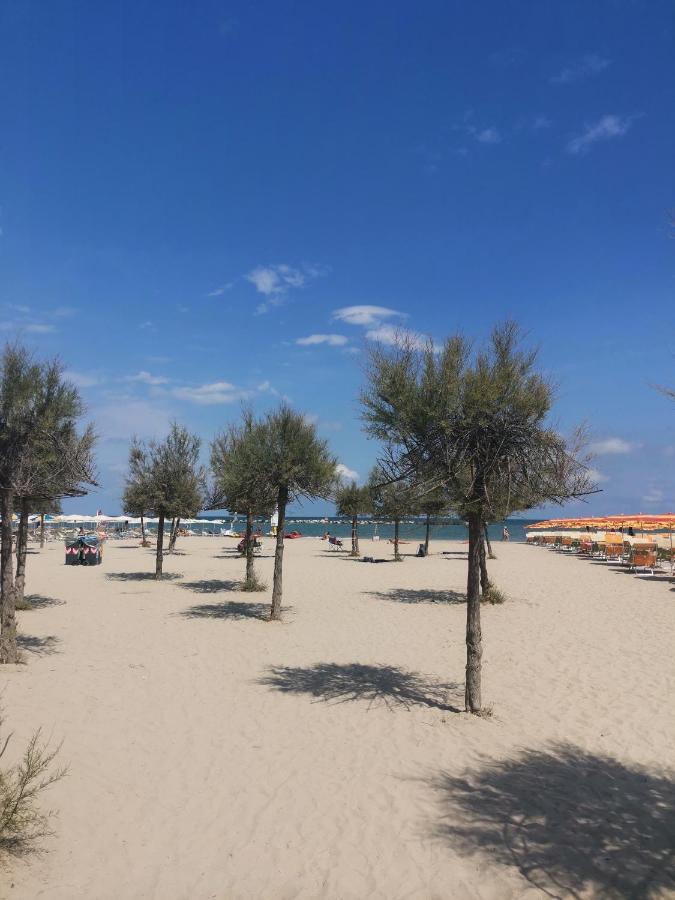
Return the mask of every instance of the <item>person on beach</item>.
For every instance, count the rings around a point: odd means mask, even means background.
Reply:
[[[505,526],[504,525],[502,532],[502,541],[506,541],[508,542],[510,538],[510,535],[507,527]]]

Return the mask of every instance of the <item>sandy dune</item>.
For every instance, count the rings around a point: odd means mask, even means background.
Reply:
[[[368,565],[328,551],[316,538],[287,543],[284,623],[265,623],[269,594],[245,595],[236,590],[243,566],[227,539],[189,538],[165,564],[172,579],[158,584],[146,577],[154,565],[149,552],[127,543],[109,545],[101,568],[65,568],[60,547],[49,547],[29,560],[28,593],[41,596],[37,609],[19,614],[28,665],[2,669],[3,705],[17,750],[39,724],[59,742],[71,775],[51,789],[48,801],[60,813],[44,854],[11,861],[0,895],[11,898],[200,900],[204,898],[494,898],[558,896],[675,896],[675,778],[675,593],[667,580],[636,577],[614,567],[521,545],[500,545],[491,573],[510,601],[484,610],[484,700],[495,708],[491,719],[457,713],[463,704],[465,547],[438,543],[427,560]],[[259,570],[271,582],[270,540]],[[382,556],[391,548],[366,541],[361,549]]]

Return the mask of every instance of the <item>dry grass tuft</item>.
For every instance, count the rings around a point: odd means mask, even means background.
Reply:
[[[252,579],[246,579],[242,584],[240,589],[244,592],[262,592],[267,590],[267,584],[259,580],[255,575]]]
[[[482,597],[482,602],[491,604],[492,605],[499,605],[505,603],[507,599],[507,595],[493,585],[491,585]]]

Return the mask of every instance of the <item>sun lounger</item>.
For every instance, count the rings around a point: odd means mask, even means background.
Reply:
[[[629,564],[631,569],[634,570],[640,569],[649,570],[652,575],[657,565],[657,550],[656,545],[644,544],[634,544],[632,550]]]
[[[343,542],[335,536],[330,536],[328,539],[328,551],[339,551],[343,546]]]

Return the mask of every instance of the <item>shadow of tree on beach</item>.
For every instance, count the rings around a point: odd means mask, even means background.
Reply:
[[[368,595],[380,599],[407,604],[433,603],[447,605],[459,605],[466,604],[466,595],[452,590],[417,589],[407,588],[395,588],[388,591],[376,592],[363,592]]]
[[[470,855],[480,853],[502,865],[516,867],[528,881],[549,897],[577,897],[648,898],[664,895],[664,890],[675,890],[675,781],[636,766],[630,768],[614,758],[593,755],[568,744],[554,745],[549,752],[528,750],[511,759],[493,764],[465,778],[444,773],[428,782],[438,794],[442,819],[433,829],[433,834],[447,843],[453,851]]]
[[[228,602],[220,604],[206,604],[193,606],[181,613],[182,616],[189,618],[203,618],[226,619],[256,619],[264,621],[269,620],[270,608],[270,603]]]
[[[46,608],[52,606],[65,605],[66,601],[58,598],[54,598],[39,594],[33,594],[29,595],[25,595],[24,600],[26,604],[25,610]]]
[[[139,571],[141,572],[116,572],[106,573],[106,578],[112,581],[118,581],[122,582],[131,581],[155,581],[155,572]],[[179,573],[164,573],[158,583],[161,582],[172,581],[184,577]]]
[[[459,691],[458,685],[433,682],[414,672],[408,672],[392,666],[380,665],[319,663],[309,668],[270,667],[269,673],[261,678],[258,683],[272,687],[284,693],[307,694],[319,701],[339,703],[358,700],[368,700],[370,706],[381,701],[391,709],[397,706],[408,708],[420,705],[450,712],[460,712],[458,708],[448,703],[448,695]]]
[[[24,634],[17,634],[17,643],[20,649],[24,650],[39,656],[43,656],[52,655],[59,652],[58,647],[60,639],[53,635],[42,637]]]
[[[241,581],[213,579],[205,579],[205,580],[190,582],[182,582],[179,587],[198,593],[214,593],[226,591],[234,591],[241,590]]]

